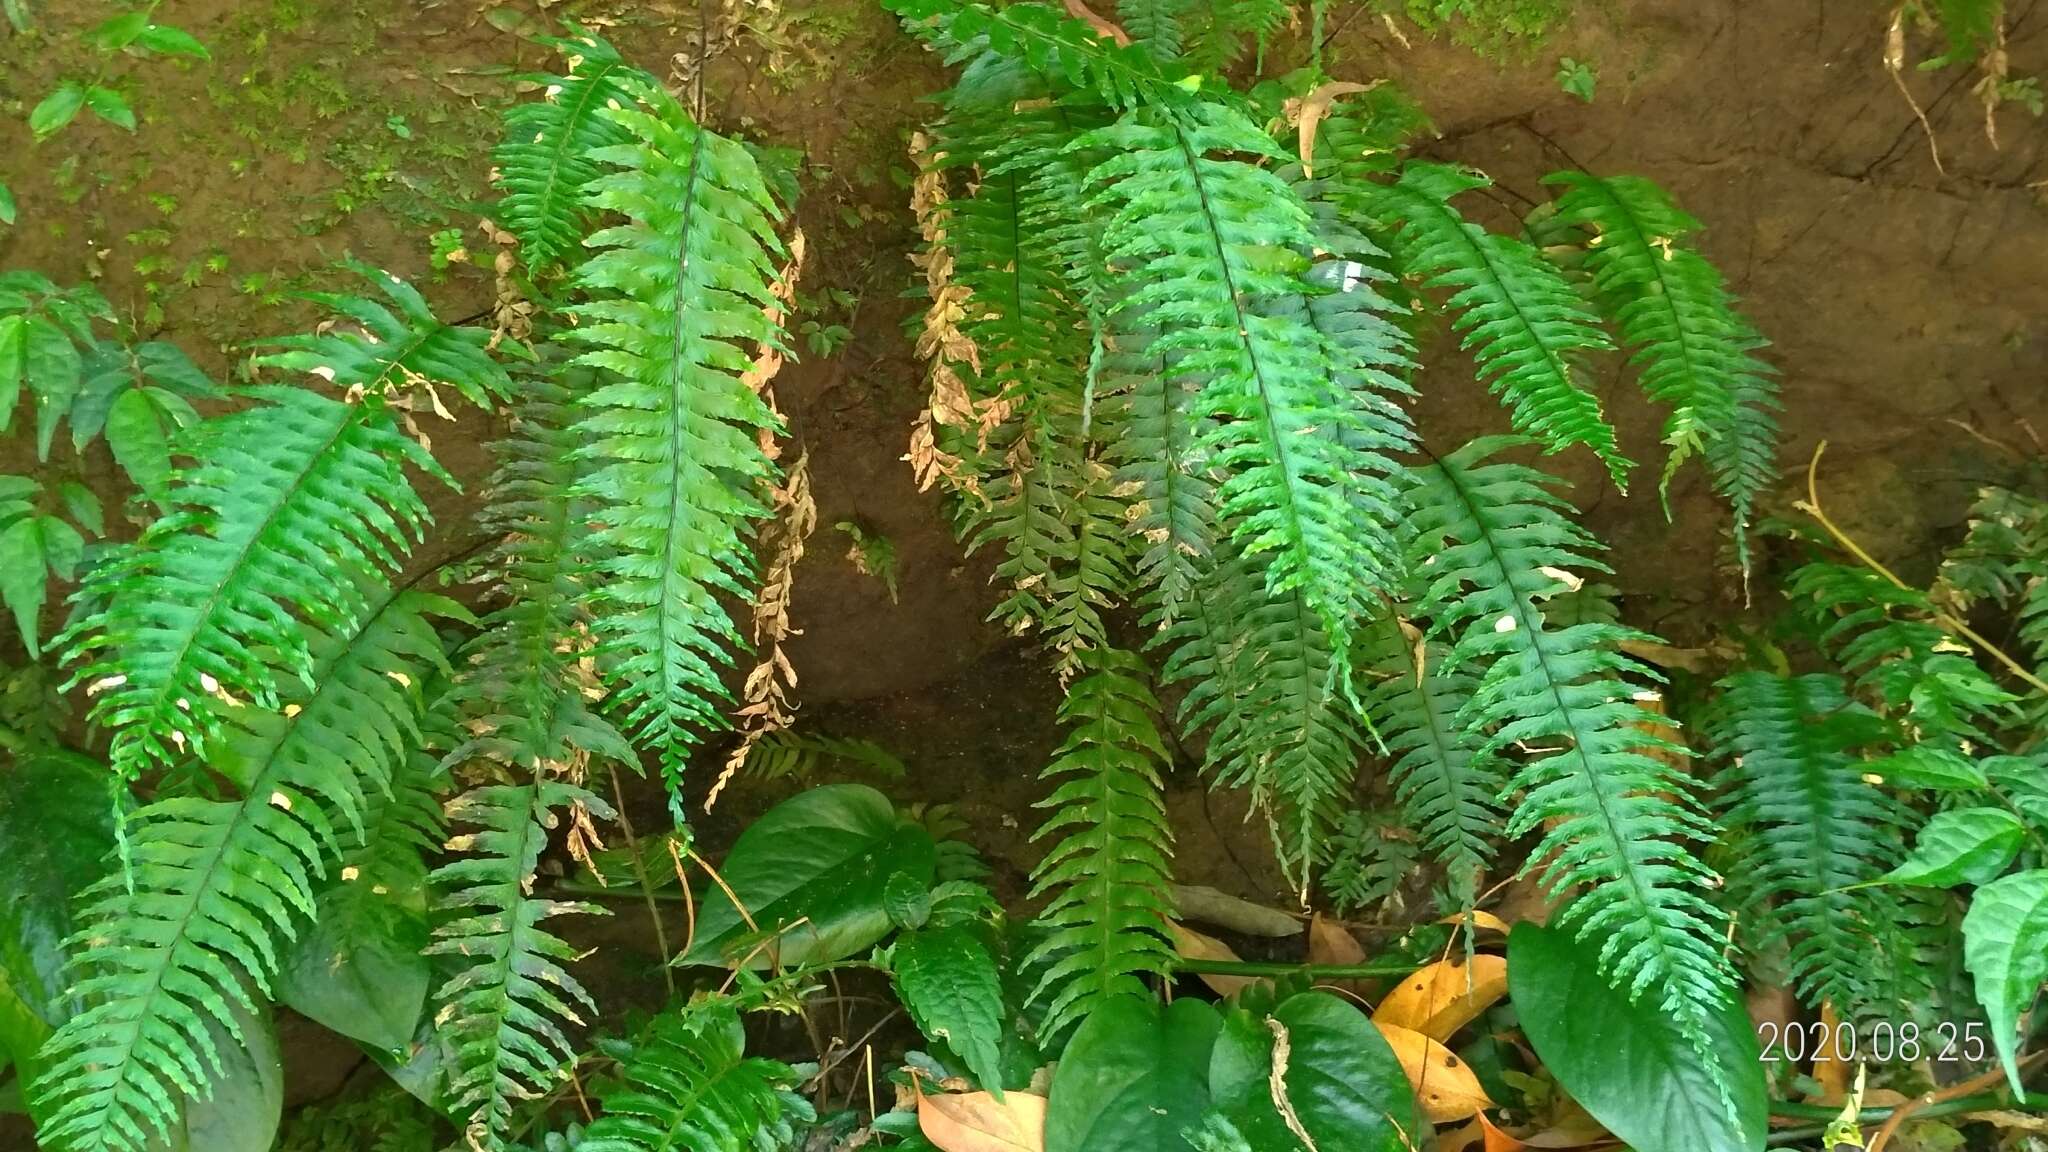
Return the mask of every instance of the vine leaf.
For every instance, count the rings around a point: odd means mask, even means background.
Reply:
[[[1981,885],[1993,880],[2009,865],[2024,843],[2027,830],[2019,818],[1999,808],[1967,808],[1936,813],[1919,831],[1912,854],[1882,878],[1889,882],[1941,888],[1962,884]]]
[[[899,993],[913,1021],[926,1036],[946,1043],[967,1065],[976,1080],[999,1102],[1003,1101],[1000,1048],[1003,1034],[1003,1003],[1000,976],[991,955],[978,938],[964,926],[947,926],[919,930],[906,935],[895,945],[893,969]]]
[[[1965,963],[1974,978],[1977,1000],[1984,1007],[2001,1061],[2016,1094],[2023,1094],[2018,1071],[2018,1021],[2048,976],[2048,868],[2018,872],[1977,889],[1962,923]]]

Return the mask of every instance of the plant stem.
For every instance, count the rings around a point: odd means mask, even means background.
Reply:
[[[1414,971],[1414,965],[1332,964],[1318,964],[1287,962],[1257,962],[1208,960],[1182,957],[1173,962],[1173,971],[1197,974],[1258,977],[1302,974],[1314,977],[1345,979],[1406,976]]]

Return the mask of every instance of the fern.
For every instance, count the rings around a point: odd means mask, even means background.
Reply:
[[[712,996],[658,1016],[643,1039],[634,1046],[620,1086],[602,1095],[603,1115],[591,1124],[576,1147],[581,1152],[747,1152],[766,1147],[788,1147],[794,1138],[790,1119],[811,1120],[810,1105],[792,1092],[796,1071],[778,1061],[744,1056],[745,1032],[730,999]]]
[[[902,18],[910,31],[939,47],[950,64],[989,53],[1024,63],[1037,72],[1065,80],[1069,86],[1085,90],[1119,110],[1140,106],[1169,107],[1188,103],[1199,77],[1182,82],[1164,72],[1146,49],[1136,45],[1120,46],[1069,15],[1038,3],[1013,3],[998,8],[967,0],[886,0],[885,7]]]
[[[1405,826],[1406,818],[1397,812],[1368,812],[1354,809],[1347,811],[1331,835],[1329,859],[1323,875],[1323,890],[1335,911],[1347,914],[1362,912],[1399,897],[1403,886],[1417,870],[1420,855],[1414,834]]]
[[[1142,682],[1143,665],[1135,656],[1104,648],[1083,657],[1083,674],[1070,685],[1059,719],[1072,728],[1042,777],[1060,784],[1037,806],[1054,812],[1033,835],[1034,841],[1058,834],[1061,839],[1033,871],[1031,898],[1052,894],[1037,921],[1050,932],[1025,958],[1024,967],[1041,969],[1030,1001],[1046,1000],[1043,1035],[1060,1036],[1110,997],[1147,994],[1142,977],[1163,975],[1171,967],[1172,949],[1166,939],[1168,859],[1172,851],[1157,766],[1168,758],[1152,719],[1158,705]]]
[[[417,733],[420,683],[444,658],[426,614],[461,612],[437,597],[411,592],[371,599],[354,631],[310,638],[312,692],[287,691],[282,713],[250,706],[223,709],[220,738],[211,747],[215,765],[241,792],[235,801],[169,795],[131,815],[132,888],[117,873],[88,890],[73,994],[92,1004],[53,1036],[36,1094],[45,1146],[70,1152],[137,1152],[173,1123],[183,1098],[205,1099],[221,1062],[214,1027],[238,1038],[238,1013],[253,1011],[277,974],[280,947],[315,910],[316,880],[360,837],[367,793],[387,791]]]
[[[1490,185],[1484,175],[1443,165],[1415,162],[1404,166],[1398,182],[1379,193],[1377,215],[1388,226],[1398,224],[1397,255],[1409,274],[1425,278],[1426,287],[1453,289],[1447,304],[1491,391],[1508,402],[1515,429],[1538,437],[1552,453],[1580,443],[1595,451],[1618,487],[1623,487],[1631,464],[1620,452],[1614,430],[1604,419],[1598,399],[1579,384],[1581,354],[1612,346],[1568,281],[1523,240],[1489,232],[1465,220],[1451,201],[1459,194]]]
[[[1945,556],[1941,572],[1942,586],[1954,593],[1965,611],[1985,601],[2017,616],[2017,635],[2030,650],[2037,665],[2048,669],[2048,502],[2009,489],[1992,487],[1985,489],[1972,509],[1968,532],[1963,542]]]
[[[1110,156],[1089,175],[1095,204],[1109,223],[1104,248],[1121,269],[1127,292],[1116,304],[1118,316],[1160,332],[1149,350],[1203,383],[1194,410],[1207,424],[1198,451],[1224,477],[1216,492],[1220,524],[1247,556],[1264,559],[1266,589],[1275,597],[1299,593],[1331,638],[1333,677],[1342,684],[1350,630],[1376,588],[1388,583],[1388,555],[1377,548],[1382,538],[1353,503],[1363,484],[1392,467],[1355,438],[1367,428],[1355,399],[1335,381],[1331,364],[1347,362],[1331,342],[1288,303],[1310,296],[1308,253],[1315,241],[1308,213],[1294,190],[1269,171],[1211,153],[1275,154],[1271,142],[1240,114],[1213,105],[1190,108],[1181,124],[1136,114],[1081,138],[1080,146],[1103,147]]]
[[[1725,822],[1749,840],[1741,871],[1743,891],[1755,902],[1776,902],[1758,910],[1774,936],[1790,935],[1789,965],[1795,987],[1809,1005],[1831,1004],[1846,1018],[1895,1019],[1914,999],[1891,966],[1902,959],[1878,939],[1905,916],[1885,888],[1864,888],[1898,862],[1911,814],[1867,779],[1859,749],[1882,741],[1886,727],[1878,717],[1852,700],[1841,677],[1820,674],[1792,677],[1749,671],[1724,680],[1707,729],[1709,740],[1726,765],[1715,783],[1726,797]]]
[[[1192,6],[1189,0],[1118,0],[1117,11],[1119,22],[1136,45],[1156,61],[1164,64],[1181,57],[1186,41],[1185,22]]]
[[[1510,787],[1523,795],[1506,829],[1509,837],[1544,831],[1529,867],[1539,868],[1549,893],[1576,890],[1558,921],[1580,938],[1599,942],[1602,971],[1614,986],[1668,1013],[1704,1058],[1710,1058],[1708,1022],[1736,983],[1719,949],[1723,917],[1703,893],[1718,882],[1689,846],[1712,836],[1687,775],[1675,765],[1683,750],[1651,734],[1660,719],[1634,700],[1649,670],[1615,650],[1620,641],[1642,635],[1605,622],[1553,628],[1542,617],[1541,600],[1567,583],[1554,573],[1602,567],[1588,557],[1595,543],[1561,514],[1569,506],[1548,490],[1549,478],[1532,469],[1487,459],[1519,440],[1484,437],[1413,475],[1410,557],[1429,584],[1421,602],[1436,632],[1451,637],[1450,668],[1473,667],[1480,679],[1458,722],[1489,730],[1476,756],[1517,748],[1526,756]]]
[[[403,382],[443,380],[467,394],[492,395],[504,391],[503,372],[479,356],[486,333],[441,325],[416,305],[417,295],[385,277],[385,288],[406,315],[402,324],[372,300],[330,296],[320,298],[376,333],[376,341],[339,331],[281,343],[287,350],[257,362],[314,373],[352,396],[342,402],[305,390],[269,384],[241,391],[255,405],[190,428],[178,448],[195,462],[177,474],[162,514],[139,539],[90,571],[77,597],[88,608],[69,632],[69,657],[93,701],[89,718],[111,732],[110,764],[124,781],[207,750],[219,735],[223,712],[240,700],[275,709],[283,679],[311,683],[312,659],[302,627],[341,632],[366,611],[365,588],[376,574],[396,569],[429,517],[406,476],[406,464],[453,484],[424,448],[398,430],[387,390]]]
[[[1749,567],[1747,530],[1757,496],[1775,480],[1777,387],[1770,367],[1752,354],[1767,343],[1738,311],[1716,268],[1684,240],[1701,225],[1676,207],[1658,186],[1640,177],[1599,178],[1580,172],[1560,172],[1545,179],[1567,189],[1555,205],[1559,221],[1588,230],[1587,262],[1594,297],[1640,368],[1642,385],[1653,400],[1671,407],[1664,440],[1671,450],[1659,489],[1665,492],[1676,469],[1690,454],[1702,454],[1713,474],[1715,487],[1732,504],[1738,561],[1746,573]]]
[[[767,511],[763,498],[773,467],[756,437],[778,425],[774,414],[742,379],[752,347],[780,347],[783,335],[772,306],[775,207],[748,150],[697,127],[675,99],[656,85],[631,77],[619,81],[637,103],[606,112],[633,139],[592,155],[612,171],[594,182],[589,203],[629,221],[594,234],[586,243],[599,251],[578,270],[577,283],[595,298],[569,309],[581,321],[568,335],[587,349],[577,361],[618,375],[579,401],[585,412],[574,433],[597,466],[578,488],[597,502],[596,573],[587,590],[603,665],[628,723],[660,761],[675,811],[681,813],[680,780],[689,752],[705,732],[725,727],[719,671],[740,639],[719,595],[746,596],[751,564],[743,536]]]
[[[610,808],[590,793],[541,771],[527,784],[480,786],[448,804],[449,822],[475,828],[449,842],[450,850],[471,853],[434,870],[429,881],[446,893],[440,905],[451,917],[436,928],[429,954],[462,958],[463,967],[435,992],[437,1030],[448,1038],[453,1064],[449,1071],[449,1108],[461,1117],[469,1146],[482,1152],[504,1149],[512,1107],[566,1076],[575,1054],[561,1023],[582,1024],[577,1008],[595,1012],[595,1002],[564,966],[579,953],[545,927],[547,921],[562,914],[605,914],[594,905],[538,899],[530,895],[539,858],[558,810],[578,805],[604,819],[612,815]]]
[[[1377,680],[1361,695],[1392,760],[1389,771],[1403,826],[1413,831],[1450,874],[1452,890],[1463,896],[1466,908],[1477,895],[1479,878],[1494,856],[1493,835],[1502,823],[1501,800],[1506,778],[1497,755],[1480,753],[1486,741],[1482,730],[1463,721],[1465,709],[1479,683],[1469,668],[1446,667],[1446,654],[1438,647],[1410,641],[1390,621],[1377,628],[1375,656],[1369,671]]]
[[[603,169],[593,156],[598,150],[627,143],[627,133],[607,110],[630,99],[619,80],[630,75],[645,82],[644,74],[622,60],[613,46],[600,37],[579,31],[569,39],[542,39],[565,59],[565,75],[532,77],[544,90],[543,100],[515,105],[504,116],[504,137],[495,152],[496,181],[503,194],[496,207],[496,222],[516,236],[528,272],[538,275],[577,250],[596,219],[586,194]]]

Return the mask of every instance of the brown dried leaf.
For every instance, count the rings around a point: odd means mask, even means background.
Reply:
[[[1415,1090],[1427,1118],[1433,1124],[1451,1123],[1467,1119],[1492,1105],[1470,1066],[1435,1040],[1416,1031],[1376,1021],[1375,1023],[1396,1055]]]
[[[1068,14],[1086,23],[1098,33],[1112,39],[1120,47],[1129,47],[1133,42],[1131,37],[1118,25],[1102,17],[1091,9],[1081,0],[1064,0],[1064,6]]]
[[[1177,954],[1188,959],[1227,961],[1235,962],[1241,959],[1227,944],[1186,927],[1177,921],[1168,921]],[[1220,996],[1231,997],[1257,981],[1250,977],[1197,973],[1199,979]]]
[[[1363,93],[1371,90],[1379,83],[1365,84],[1348,81],[1329,81],[1313,90],[1292,109],[1297,129],[1299,157],[1304,176],[1312,180],[1314,146],[1320,121],[1328,115],[1335,99],[1343,95]]]
[[[1366,963],[1366,953],[1354,936],[1339,923],[1326,919],[1318,912],[1311,918],[1308,929],[1308,942],[1307,959],[1310,964],[1355,965]]]
[[[1019,1091],[1006,1091],[1000,1103],[988,1092],[926,1095],[917,1089],[917,1109],[920,1131],[942,1152],[1042,1152],[1046,1104],[1045,1097]]]
[[[1467,966],[1462,955],[1424,967],[1408,977],[1383,1000],[1373,1015],[1375,1023],[1413,1030],[1431,1039],[1445,1040],[1505,995],[1507,988],[1507,962],[1503,957],[1478,953]]]

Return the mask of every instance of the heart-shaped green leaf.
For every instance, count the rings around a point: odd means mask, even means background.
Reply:
[[[1591,1115],[1637,1152],[1756,1152],[1765,1146],[1768,1102],[1763,1071],[1751,1023],[1739,1004],[1730,1001],[1709,1021],[1712,1068],[1659,1006],[1662,989],[1647,988],[1638,1004],[1610,986],[1598,968],[1597,949],[1580,944],[1567,933],[1524,922],[1514,927],[1508,949],[1509,995],[1529,1041],[1546,1068]],[[1715,1083],[1717,1073],[1728,1087],[1732,1112]]]
[[[0,1051],[12,1050],[16,1065],[31,1069],[35,1043],[76,1009],[64,994],[67,983],[62,970],[67,958],[62,942],[74,929],[71,912],[76,894],[106,872],[113,845],[111,806],[105,802],[106,768],[94,761],[61,749],[32,746],[0,759],[0,982],[9,988],[21,1012],[0,1011]]]
[[[1911,855],[1882,879],[1889,882],[1928,887],[1948,887],[1959,884],[1983,884],[1995,878],[2009,865],[2024,841],[2025,829],[2021,821],[2005,809],[1971,808],[1938,812],[1919,832]]]
[[[2048,974],[2048,870],[2034,869],[2010,875],[1975,890],[1963,923],[1964,959],[1973,977],[1978,1001],[1984,1007],[1996,1046],[2015,1093],[2021,1093],[2017,1064],[2017,1018],[2030,1006]]]
[[[280,999],[291,1008],[339,1033],[386,1052],[403,1048],[411,1041],[428,995],[431,973],[425,950],[429,941],[425,894],[425,870],[416,857],[408,862],[402,853],[371,854],[369,866],[344,870],[339,881],[320,895],[317,919],[297,940],[282,967]]]
[[[1045,1152],[1096,1152],[1107,1149],[1170,1149],[1184,1147],[1181,1131],[1197,1126],[1209,1105],[1208,1071],[1221,1020],[1215,1009],[1204,1001],[1184,999],[1164,1008],[1150,998],[1127,996],[1106,999],[1076,1030],[1056,1068],[1050,1090],[1045,1131]]]
[[[777,957],[785,965],[840,959],[872,946],[892,930],[883,895],[891,878],[900,872],[929,887],[936,855],[931,836],[915,822],[902,819],[884,794],[863,785],[843,784],[811,789],[770,810],[743,832],[719,870],[722,878],[742,903],[761,933],[775,935],[774,943],[755,950],[756,939],[721,886],[712,885],[702,896],[695,946],[677,963],[724,965],[746,960],[749,966],[766,967]]]
[[[1318,1149],[1344,1149],[1348,1152],[1405,1152],[1422,1127],[1410,1081],[1382,1033],[1352,1004],[1328,993],[1310,992],[1289,997],[1264,1018],[1244,1010],[1231,1012],[1211,1063],[1211,1089],[1217,1103],[1256,1149],[1292,1152],[1305,1147],[1295,1132],[1306,1132]],[[1273,1071],[1281,1066],[1282,1099],[1275,1096]]]

